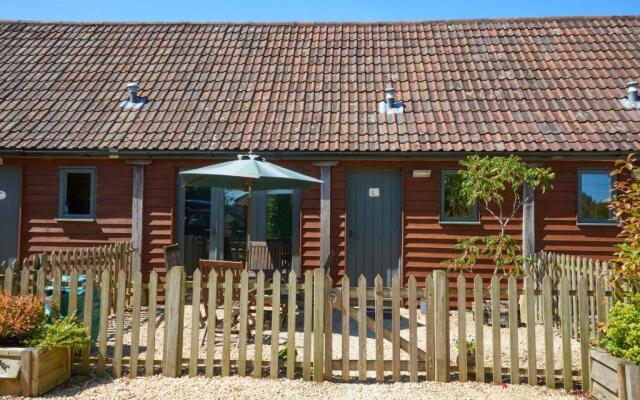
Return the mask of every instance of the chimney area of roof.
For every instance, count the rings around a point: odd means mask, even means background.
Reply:
[[[638,93],[639,85],[637,81],[632,81],[627,84],[627,96],[620,101],[625,109],[640,109],[640,102],[638,99]]]
[[[148,102],[148,99],[145,97],[139,97],[138,92],[139,86],[137,82],[132,82],[126,85],[128,92],[128,98],[120,103],[121,108],[128,110],[131,109],[138,109]]]
[[[385,99],[379,102],[379,113],[384,114],[401,114],[404,110],[404,106],[402,101],[397,101],[395,98],[396,93],[395,89],[391,87],[387,87],[384,91]]]

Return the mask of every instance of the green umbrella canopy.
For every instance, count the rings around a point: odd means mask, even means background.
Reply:
[[[239,155],[237,160],[212,165],[204,167],[180,172],[184,179],[185,186],[202,186],[217,187],[247,191],[249,185],[255,191],[277,189],[305,189],[313,184],[322,183],[322,181],[296,172],[265,161],[262,157],[252,154]]]

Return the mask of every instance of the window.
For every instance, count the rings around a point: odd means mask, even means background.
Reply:
[[[443,170],[441,173],[441,181],[440,222],[465,222],[469,223],[478,222],[478,209],[477,204],[469,207],[461,194],[461,189],[462,177],[458,174],[458,170]]]
[[[60,218],[65,219],[91,219],[95,218],[95,168],[83,167],[79,168],[61,168],[59,171],[59,208],[58,213]]]
[[[608,207],[611,196],[612,178],[608,170],[580,170],[578,173],[578,223],[583,223],[610,224],[615,222],[612,218],[612,212]]]

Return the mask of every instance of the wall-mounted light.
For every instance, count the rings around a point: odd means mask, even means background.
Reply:
[[[423,169],[421,170],[413,170],[413,178],[430,178],[431,176],[431,170],[429,169]]]

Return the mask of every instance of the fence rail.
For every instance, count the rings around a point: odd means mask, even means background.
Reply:
[[[244,270],[237,280],[229,270],[224,275],[195,269],[189,281],[183,267],[173,267],[162,283],[155,271],[144,277],[139,271],[129,272],[126,254],[132,248],[124,243],[108,257],[51,257],[50,268],[12,270],[7,268],[1,283],[14,292],[43,294],[44,283],[54,286],[53,301],[60,302],[63,273],[71,276],[69,287],[77,288],[79,275],[86,275],[84,303],[79,304],[75,290],[69,290],[69,313],[82,309],[84,325],[91,334],[93,317],[97,318],[99,335],[90,348],[76,355],[76,368],[85,373],[94,368],[98,375],[135,376],[161,373],[168,376],[231,375],[316,380],[397,381],[402,379],[447,381],[451,379],[519,383],[588,390],[589,339],[597,334],[597,325],[603,323],[614,293],[602,274],[578,274],[574,280],[565,264],[548,255],[539,263],[544,276],[529,273],[524,279],[494,276],[489,281],[478,275],[458,275],[454,281],[445,271],[435,271],[420,282],[411,276],[404,287],[396,276],[386,288],[380,277],[369,283],[363,276],[351,283],[346,276],[335,285],[322,269],[282,277],[278,271],[268,278],[262,271],[254,276]],[[459,299],[454,307],[449,300],[452,295]],[[94,295],[100,299],[98,308],[92,300]],[[467,340],[476,344],[467,351]],[[467,298],[474,299],[469,310]],[[87,260],[65,263],[65,260]]]

